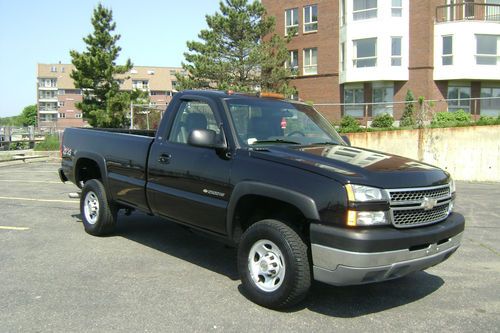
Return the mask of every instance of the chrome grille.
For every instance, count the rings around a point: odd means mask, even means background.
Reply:
[[[443,197],[450,196],[450,190],[449,185],[445,187],[437,188],[424,190],[410,191],[404,190],[406,191],[398,191],[390,192],[390,198],[391,202],[412,201],[423,200],[424,197],[433,198],[439,198]]]
[[[429,210],[420,209],[400,210],[393,210],[393,223],[395,226],[402,227],[415,226],[434,223],[440,221],[444,219],[448,216],[449,204],[445,204],[440,206],[435,207]]]
[[[452,198],[449,185],[423,188],[395,189],[387,190],[390,200],[390,206],[392,221],[393,225],[398,228],[406,228],[420,226],[439,222],[447,218]],[[425,204],[434,199],[434,207]]]

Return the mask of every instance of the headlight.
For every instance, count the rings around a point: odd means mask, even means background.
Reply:
[[[350,226],[370,226],[385,225],[390,224],[390,220],[388,214],[390,213],[387,211],[360,211],[348,210],[348,219],[347,224]]]
[[[366,186],[358,185],[347,184],[345,185],[349,201],[354,202],[354,201],[358,202],[381,201],[388,200],[387,195],[386,197],[386,192],[380,189]]]

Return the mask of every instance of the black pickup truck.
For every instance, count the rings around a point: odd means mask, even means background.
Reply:
[[[439,168],[399,156],[350,146],[347,139],[339,136],[331,124],[309,105],[293,101],[218,91],[186,91],[175,95],[156,131],[66,128],[62,143],[62,166],[58,173],[62,181],[70,181],[82,188],[80,206],[84,228],[90,234],[99,236],[113,232],[119,209],[138,210],[170,220],[204,232],[238,247],[238,268],[245,294],[256,303],[272,308],[284,308],[300,301],[305,297],[313,279],[337,286],[369,283],[392,279],[433,266],[447,259],[459,247],[465,223],[462,215],[454,212],[455,186],[449,174]]]

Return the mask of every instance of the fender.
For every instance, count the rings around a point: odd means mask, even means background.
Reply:
[[[313,199],[303,194],[277,186],[253,181],[244,181],[237,184],[233,190],[227,209],[226,228],[228,237],[232,240],[233,221],[237,204],[242,197],[246,195],[258,195],[285,202],[297,207],[308,220],[318,220],[320,219],[316,204]]]
[[[97,154],[92,152],[77,151],[74,156],[75,161],[73,171],[73,178],[76,184],[76,168],[80,159],[83,158],[89,159],[97,163],[102,177],[102,181],[106,191],[108,198],[112,198],[111,194],[109,190],[108,181],[108,177],[106,165],[106,162],[103,156]]]

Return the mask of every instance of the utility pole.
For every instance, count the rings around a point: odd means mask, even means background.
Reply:
[[[131,102],[130,107],[130,129],[133,129],[134,127],[134,120],[133,109],[134,105],[133,107],[133,102]]]

